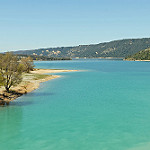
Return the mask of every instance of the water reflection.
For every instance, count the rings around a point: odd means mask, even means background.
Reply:
[[[55,95],[55,93],[47,92],[42,92],[36,91],[36,93],[32,92],[34,93],[29,93],[26,95],[27,97],[38,96],[48,96]]]
[[[32,100],[37,98],[35,97],[41,97],[42,101],[47,99],[42,98],[45,96],[45,97],[48,96],[50,96],[54,95],[54,93],[46,92],[37,92],[36,90],[36,93],[34,92],[29,93],[20,97],[13,101],[9,102],[9,105],[4,105],[4,107],[9,107],[10,105],[13,106],[22,106],[33,105],[39,102],[37,100],[35,101]]]
[[[35,104],[31,101],[21,101],[18,100],[10,102],[10,104],[8,105],[15,106],[24,106],[31,105]]]
[[[0,135],[1,147],[5,147],[7,149],[11,149],[11,147],[15,142],[14,138],[20,137],[19,136],[21,133],[22,125],[23,111],[21,107],[0,107]]]

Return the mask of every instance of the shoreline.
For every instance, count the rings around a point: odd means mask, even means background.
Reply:
[[[149,62],[150,60],[131,60],[125,59],[122,61],[140,61]]]
[[[23,81],[18,85],[10,89],[10,93],[7,93],[4,88],[5,87],[0,87],[0,106],[9,105],[10,102],[25,94],[29,93],[39,88],[40,84],[40,83],[44,82],[61,77],[60,75],[47,75],[45,74],[52,73],[57,73],[66,72],[70,72],[79,71],[77,70],[69,70],[53,69],[36,69],[34,70],[27,74],[27,73],[23,75]]]
[[[133,60],[136,61],[148,61],[146,62],[150,61],[150,60]]]

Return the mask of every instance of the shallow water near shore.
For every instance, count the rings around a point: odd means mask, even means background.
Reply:
[[[19,98],[14,101],[7,107],[0,107],[0,150],[48,150],[149,150],[150,140],[150,62],[137,62],[113,60],[87,59],[88,60],[83,60],[40,62],[35,62],[36,68],[53,69],[72,69],[83,70],[78,72],[59,73],[62,77],[41,84],[40,88]]]

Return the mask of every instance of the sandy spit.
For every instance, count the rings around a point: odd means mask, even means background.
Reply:
[[[42,74],[51,73],[55,73],[68,72],[79,71],[77,70],[68,70],[54,69],[37,69],[33,71],[30,72],[33,73]]]

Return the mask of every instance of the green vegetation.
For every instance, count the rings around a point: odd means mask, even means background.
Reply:
[[[45,78],[49,76],[53,76],[51,75],[39,74],[34,74],[34,80],[44,79]]]
[[[21,78],[22,72],[22,68],[19,64],[16,56],[14,56],[10,53],[6,53],[6,55],[1,56],[0,61],[0,74],[1,84],[4,85],[5,88],[8,93],[9,91],[9,89],[13,86],[17,85],[18,84],[22,81],[22,76]]]
[[[49,48],[43,48],[34,50],[16,51],[14,52],[15,54],[32,55],[32,57],[35,57],[34,60],[40,60],[39,56],[40,58],[41,56],[42,60],[46,59],[55,58],[59,59],[64,58],[71,58],[80,57],[78,58],[87,57],[89,58],[94,57],[126,57],[130,55],[132,55],[142,50],[150,47],[150,38],[145,38],[141,39],[127,39],[119,40],[108,42],[98,44],[88,45],[81,45],[73,47],[67,47]]]
[[[28,71],[33,70],[33,64],[32,66],[33,60],[31,59],[26,59],[26,64],[21,60],[19,60],[17,56],[12,54],[13,53],[5,53],[7,54],[0,55],[0,85],[5,87],[6,91],[9,92],[10,88],[13,86],[15,86],[19,84],[20,82],[21,84],[22,78],[22,73],[25,72],[30,72]]]
[[[124,59],[129,60],[150,60],[150,48],[143,50],[133,55],[129,56]]]
[[[1,74],[0,76],[0,86],[4,85],[3,84],[3,80]]]

